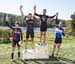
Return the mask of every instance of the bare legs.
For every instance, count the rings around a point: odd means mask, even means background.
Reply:
[[[32,49],[36,48],[35,47],[34,42],[34,38],[31,38],[32,44]],[[25,49],[27,49],[28,42],[28,38],[26,38]]]
[[[27,48],[28,42],[28,38],[26,38],[25,47],[26,50]]]
[[[46,36],[46,32],[40,32],[40,41],[41,43],[43,39],[43,43],[45,43]]]
[[[56,55],[58,55],[60,48],[61,44],[58,44],[54,43],[53,51],[52,54],[53,57],[56,50],[57,49]]]

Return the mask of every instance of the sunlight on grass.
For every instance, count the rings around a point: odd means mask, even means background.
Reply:
[[[67,63],[68,61],[74,61],[75,60],[75,38],[70,36],[69,38],[65,38],[65,37],[63,37],[63,42],[60,50],[59,56],[60,58],[57,59],[61,59],[62,61],[66,61]],[[0,44],[0,64],[10,64],[10,54],[11,54],[11,48],[12,48],[11,43],[8,44]],[[50,56],[52,52],[52,48],[53,48],[53,42],[55,37],[54,37],[54,33],[47,33],[47,36],[46,36],[46,42],[48,44],[49,47]],[[35,33],[35,44],[39,43],[39,37],[40,37],[40,33]],[[25,41],[22,42],[21,52],[25,48]],[[27,61],[27,64],[39,64],[33,61]],[[32,48],[31,44],[32,45],[31,41],[28,42],[28,48]],[[23,64],[23,62],[21,61],[16,60],[16,62],[20,63],[20,64]],[[17,59],[17,48],[15,52],[15,57]],[[44,61],[38,61],[38,62],[41,62],[41,64],[44,64]],[[57,61],[57,60],[55,60],[54,59],[52,60],[52,58],[50,58],[51,61]],[[23,35],[24,39],[25,40],[25,35]],[[17,63],[13,63],[13,64],[17,64]],[[63,59],[64,57],[65,59]],[[29,40],[30,40],[30,39]]]

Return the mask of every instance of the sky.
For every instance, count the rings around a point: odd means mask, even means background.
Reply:
[[[37,9],[37,13],[42,14],[42,11],[45,7],[47,10],[47,15],[51,16],[55,14],[57,13],[55,12],[59,12],[59,19],[63,19],[68,20],[72,18],[70,18],[71,14],[73,14],[75,11],[75,0],[0,0],[0,12],[8,13],[12,14],[21,15],[20,13],[20,9],[19,9],[21,4],[22,6],[23,4],[23,11],[25,15],[26,15],[31,12],[32,14],[33,12],[33,6],[36,5]]]

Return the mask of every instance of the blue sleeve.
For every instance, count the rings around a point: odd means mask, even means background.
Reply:
[[[64,29],[62,27],[62,35],[65,36]]]
[[[64,29],[62,27],[62,32],[64,32]]]

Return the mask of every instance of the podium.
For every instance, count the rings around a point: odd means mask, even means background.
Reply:
[[[24,49],[23,51],[23,55],[22,59],[24,60],[25,59],[49,59],[49,54],[48,45],[42,45],[44,46],[39,45],[34,49],[27,49],[27,51],[26,53]]]

